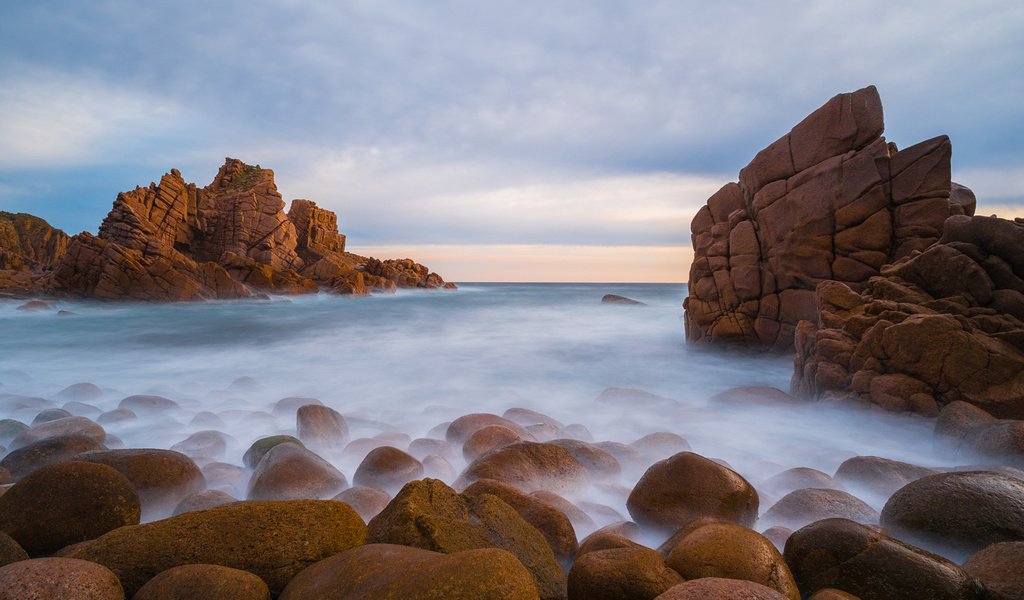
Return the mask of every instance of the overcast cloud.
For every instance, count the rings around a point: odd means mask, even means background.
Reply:
[[[227,155],[274,169],[285,198],[306,197],[336,211],[352,245],[499,244],[669,247],[689,244],[688,221],[698,206],[761,149],[834,94],[876,84],[883,98],[888,138],[902,147],[945,132],[953,139],[955,176],[1006,211],[1024,204],[1024,8],[1017,2],[729,2],[518,2],[217,2],[21,2],[7,6],[0,27],[0,209],[33,212],[70,231],[95,230],[117,192],[150,182],[172,167],[204,186]]]

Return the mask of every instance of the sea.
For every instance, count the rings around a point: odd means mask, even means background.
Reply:
[[[595,441],[631,442],[651,432],[666,431],[683,436],[695,452],[723,461],[755,483],[790,467],[813,467],[830,474],[848,457],[871,454],[928,466],[956,465],[956,458],[933,446],[933,420],[829,404],[723,407],[708,401],[717,393],[738,386],[767,386],[788,390],[793,357],[724,353],[686,344],[682,306],[685,284],[462,283],[457,291],[406,290],[360,298],[323,294],[252,300],[161,304],[58,301],[52,311],[18,311],[19,302],[0,302],[0,416],[30,423],[38,409],[13,409],[10,397],[38,396],[63,406],[62,389],[84,381],[100,387],[102,396],[84,401],[96,408],[88,417],[113,409],[129,394],[157,394],[177,401],[179,411],[106,426],[114,445],[167,448],[209,425],[192,422],[197,412],[217,413],[232,441],[223,461],[241,465],[241,456],[255,439],[279,433],[295,434],[294,415],[273,415],[274,403],[285,397],[312,397],[346,415],[354,438],[391,432],[443,438],[444,424],[463,414],[523,407],[543,412],[566,424],[583,424]],[[601,303],[604,294],[618,294],[643,302],[645,306]],[[351,479],[356,465],[344,457],[328,457]],[[607,388],[640,389],[659,398],[631,393],[602,395]],[[643,472],[625,472],[622,484],[630,487]],[[606,503],[625,513],[622,498],[607,498]],[[863,498],[879,509],[885,499]]]

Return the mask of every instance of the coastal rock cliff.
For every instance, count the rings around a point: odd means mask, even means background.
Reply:
[[[51,269],[67,251],[69,236],[59,229],[53,228],[44,220],[29,214],[21,213],[16,214],[0,211],[0,270],[26,271]]]
[[[951,143],[943,135],[901,150],[884,139],[882,105],[874,86],[836,96],[762,151],[739,173],[739,181],[727,184],[709,199],[690,224],[695,257],[689,274],[689,294],[685,301],[687,337],[691,342],[783,351],[791,351],[798,322],[817,319],[816,285],[824,281],[839,281],[855,291],[862,291],[871,277],[878,275],[883,266],[924,249],[939,239],[944,221],[951,215],[973,215],[974,193],[950,181]]]
[[[819,284],[816,293],[818,317],[797,327],[795,369],[792,385],[794,392],[818,398],[851,400],[878,405],[890,411],[936,414],[939,408],[955,401],[966,401],[1004,419],[1024,419],[1024,220],[1010,221],[993,217],[954,216],[946,220],[940,242],[883,268],[880,276],[870,278],[860,294],[844,283],[831,281]]]
[[[96,236],[85,232],[65,240],[59,255],[46,266],[53,266],[52,276],[35,280],[35,291],[103,299],[127,299],[161,301],[242,298],[261,292],[296,294],[326,289],[343,294],[366,294],[373,290],[389,291],[399,287],[455,287],[425,267],[406,258],[407,269],[381,270],[379,261],[345,252],[345,237],[338,232],[336,215],[308,200],[294,200],[289,213],[275,183],[273,171],[228,158],[210,185],[202,188],[185,181],[176,169],[164,175],[159,182],[119,194]],[[408,269],[423,273],[421,277],[404,276]]]

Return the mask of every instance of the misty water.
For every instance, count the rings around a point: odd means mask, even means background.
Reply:
[[[792,370],[792,357],[725,354],[696,349],[685,344],[681,302],[686,292],[684,285],[610,284],[463,284],[458,292],[409,291],[363,298],[316,295],[256,301],[164,304],[59,302],[53,311],[25,312],[14,302],[0,303],[0,417],[31,423],[39,408],[12,410],[12,394],[53,399],[67,385],[89,381],[103,389],[103,397],[87,401],[98,410],[75,409],[94,419],[130,394],[157,394],[171,398],[182,406],[179,412],[104,426],[126,446],[168,448],[194,432],[214,428],[192,420],[201,410],[218,414],[233,441],[221,461],[242,465],[241,455],[255,439],[277,433],[295,434],[294,413],[274,416],[272,409],[277,400],[292,396],[313,397],[347,416],[353,439],[391,432],[445,438],[441,424],[472,411],[500,413],[513,406],[545,412],[565,424],[582,423],[597,441],[631,442],[648,433],[667,430],[686,437],[695,452],[725,461],[755,484],[789,467],[809,466],[832,474],[842,461],[854,455],[876,455],[929,466],[956,465],[956,459],[933,449],[931,420],[821,405],[731,409],[709,406],[709,397],[734,386],[772,386],[787,390]],[[584,498],[612,507],[628,519],[624,496],[644,471],[642,464],[623,473],[620,487],[604,486]],[[608,387],[642,389],[671,400],[595,402]],[[351,479],[361,457],[350,453],[327,457]],[[621,294],[645,302],[647,306],[601,304],[604,293]],[[878,510],[885,498],[863,497]],[[762,513],[774,499],[762,497]],[[244,499],[244,489],[227,490]],[[56,308],[75,313],[58,317]],[[466,465],[454,460],[456,473]]]

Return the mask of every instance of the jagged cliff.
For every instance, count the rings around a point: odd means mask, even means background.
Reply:
[[[30,267],[36,272],[29,287],[32,291],[104,299],[126,299],[164,301],[246,297],[261,292],[295,294],[325,289],[346,294],[364,294],[374,290],[390,291],[397,287],[446,288],[455,287],[413,260],[375,260],[345,252],[345,237],[338,232],[336,215],[307,200],[295,200],[286,215],[284,202],[276,187],[273,171],[228,158],[210,185],[202,188],[185,181],[176,169],[164,175],[159,182],[119,194],[96,236],[84,233],[69,238],[52,235],[53,251],[22,251],[20,255],[36,257]],[[15,248],[2,238],[3,249]],[[13,279],[0,277],[0,287]],[[16,282],[24,288],[25,276]]]

